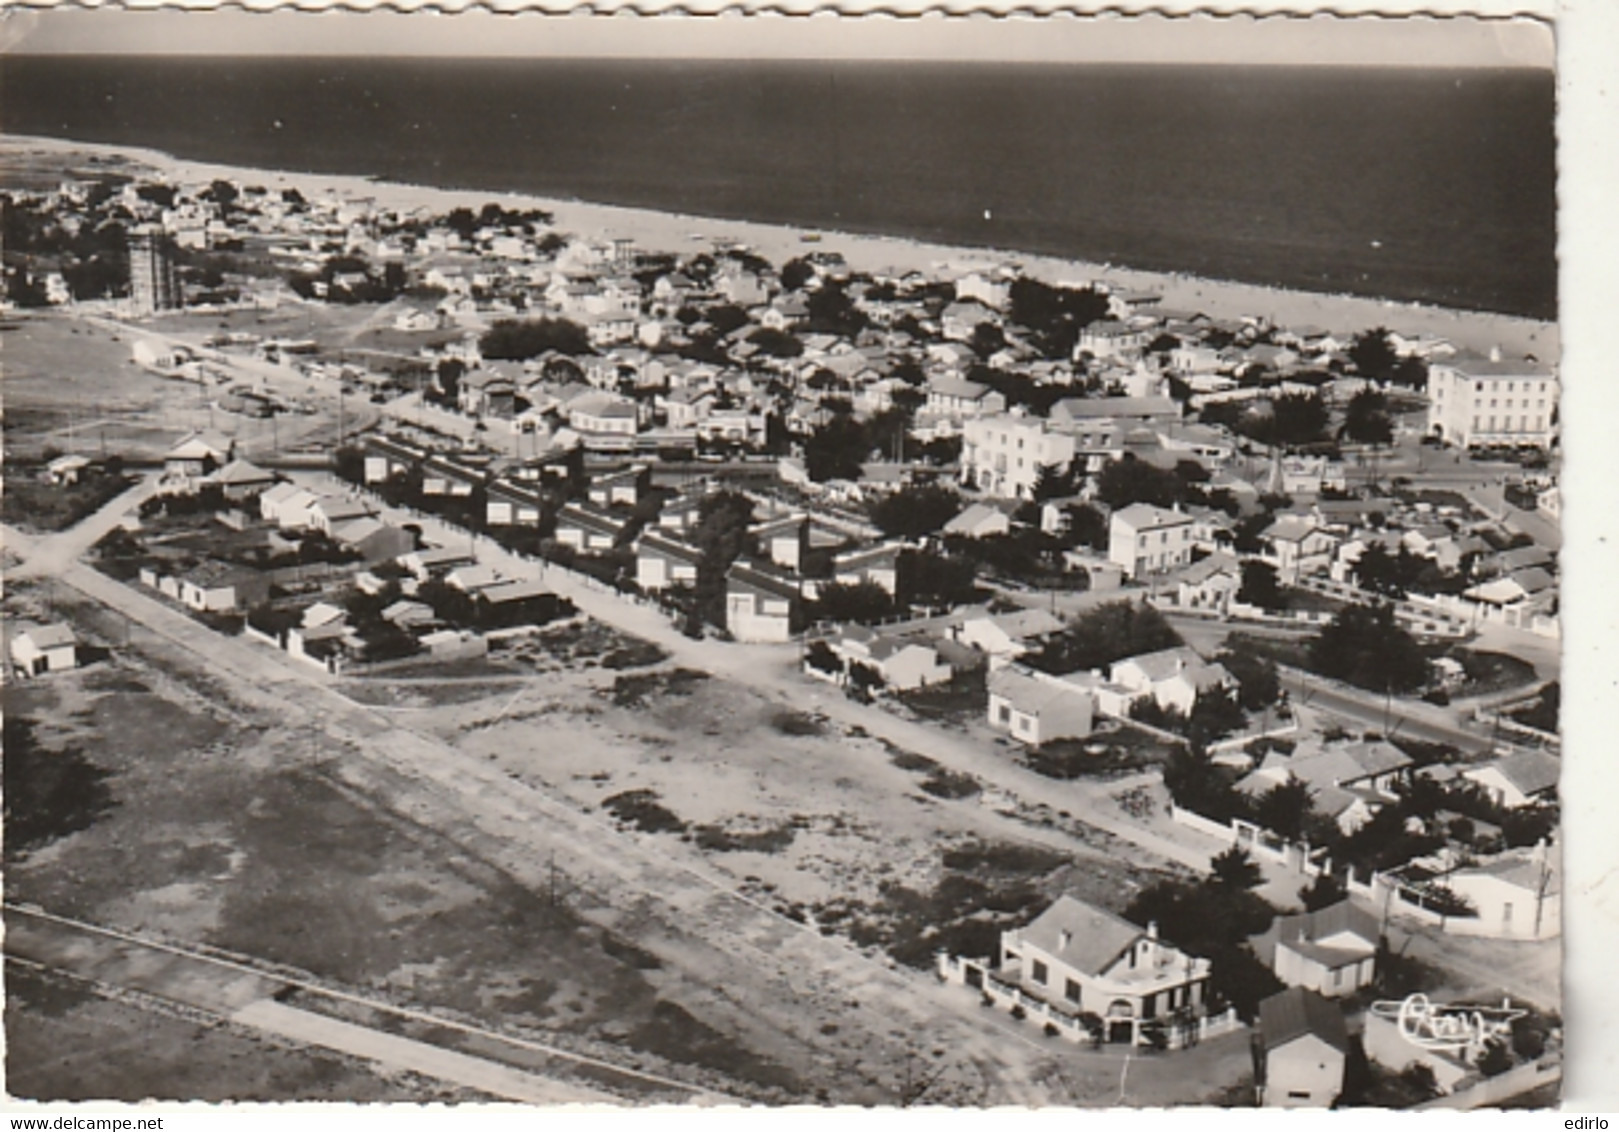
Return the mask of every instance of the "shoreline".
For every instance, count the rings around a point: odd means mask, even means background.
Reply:
[[[364,175],[291,171],[196,161],[147,147],[0,132],[0,155],[42,154],[95,156],[147,167],[176,182],[204,182],[218,178],[277,189],[296,187],[307,197],[330,195],[365,200],[402,212],[423,209],[439,212],[496,201],[507,207],[540,208],[552,214],[557,231],[592,239],[627,238],[645,250],[679,254],[707,249],[719,238],[739,241],[776,265],[815,251],[838,252],[855,271],[962,273],[1013,265],[1029,276],[1049,282],[1084,285],[1103,280],[1118,288],[1160,293],[1165,309],[1199,311],[1219,320],[1262,315],[1279,327],[1317,325],[1345,337],[1380,325],[1407,335],[1431,335],[1483,353],[1498,345],[1506,353],[1556,359],[1560,349],[1557,323],[1513,315],[1455,309],[1344,293],[1314,292],[1171,272],[1151,271],[1012,250],[933,243],[912,238],[797,227],[542,196],[512,191],[449,188],[390,181]],[[821,239],[807,244],[800,236],[813,230]]]

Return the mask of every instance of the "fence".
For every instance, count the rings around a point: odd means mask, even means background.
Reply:
[[[1470,1087],[1434,1099],[1417,1106],[1417,1111],[1432,1110],[1469,1110],[1498,1104],[1561,1079],[1563,1074],[1561,1059],[1543,1059],[1536,1062],[1524,1063],[1494,1077],[1485,1077]]]
[[[1076,1044],[1101,1045],[1101,1036],[1076,1015],[1029,994],[982,962],[950,956],[941,950],[937,955],[937,975],[943,983],[979,989],[986,1006],[1007,1010],[1039,1026],[1052,1028],[1056,1035]],[[1203,1040],[1236,1030],[1242,1025],[1233,1008],[1221,1014],[1177,1021],[1168,1016],[1157,1020],[1162,1023],[1169,1050],[1188,1049]],[[1103,1025],[1128,1022],[1131,1026],[1131,1045],[1140,1046],[1149,1044],[1141,1031],[1155,1019],[1098,1016]]]

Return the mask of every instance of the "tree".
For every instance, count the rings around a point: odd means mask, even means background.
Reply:
[[[1234,845],[1211,859],[1210,867],[1214,880],[1219,886],[1235,891],[1245,891],[1258,887],[1263,881],[1263,873],[1245,848]]]
[[[1067,538],[1070,545],[1083,546],[1100,551],[1107,551],[1110,536],[1108,519],[1100,510],[1089,504],[1077,504],[1065,508],[1064,513],[1068,520]]]
[[[1368,386],[1354,394],[1347,407],[1343,434],[1349,439],[1358,443],[1374,445],[1385,445],[1391,443],[1393,438],[1393,422],[1387,410],[1387,399],[1382,393]]]
[[[1362,377],[1381,383],[1388,381],[1393,374],[1399,358],[1392,344],[1387,328],[1379,327],[1357,335],[1348,351],[1348,355],[1356,370]]]
[[[1071,464],[1066,468],[1051,464],[1041,464],[1037,470],[1037,477],[1031,492],[1032,501],[1038,503],[1073,495],[1075,490],[1075,472]]]
[[[1290,841],[1299,839],[1303,833],[1311,810],[1311,792],[1307,784],[1290,775],[1287,780],[1274,786],[1258,799],[1255,809],[1256,821],[1278,836]]]
[[[1080,331],[1091,323],[1107,316],[1108,298],[1091,288],[1080,289],[1057,287],[1029,277],[1020,277],[1011,284],[1009,292],[1009,316],[1011,321],[1027,329],[1033,342],[1047,358],[1067,358],[1071,355]]]
[[[527,360],[551,351],[571,355],[593,354],[587,331],[583,326],[565,319],[542,318],[527,320],[500,320],[480,340],[480,350],[485,358],[500,360]]]
[[[1278,581],[1277,569],[1274,565],[1257,559],[1247,559],[1242,562],[1242,583],[1236,596],[1238,601],[1267,610],[1285,609],[1287,604]]]
[[[841,673],[842,663],[836,654],[825,640],[815,640],[807,648],[805,654],[805,663],[810,667],[830,675]]]
[[[806,301],[808,312],[806,326],[810,331],[852,337],[865,327],[868,321],[865,315],[849,298],[841,286],[826,284],[810,292]]]
[[[807,473],[814,482],[820,483],[835,479],[858,480],[862,473],[862,464],[871,456],[872,448],[864,426],[848,413],[834,413],[832,419],[818,427],[805,442],[804,453]]]
[[[1477,1065],[1481,1073],[1486,1077],[1500,1076],[1513,1066],[1513,1058],[1510,1049],[1501,1041],[1491,1041],[1486,1043],[1484,1050],[1477,1060]]]
[[[1050,639],[1039,651],[1024,658],[1024,662],[1049,673],[1059,675],[1077,671],[1105,668],[1123,658],[1173,647],[1183,642],[1158,611],[1145,603],[1120,600],[1096,606],[1077,617],[1068,629]]]
[[[1117,510],[1135,503],[1145,503],[1160,507],[1168,508],[1182,501],[1186,494],[1186,484],[1175,472],[1158,468],[1127,453],[1122,459],[1109,462],[1097,476],[1097,497],[1110,508]]]
[[[886,536],[911,539],[935,533],[962,511],[961,497],[951,488],[935,485],[906,488],[873,501],[867,509],[872,521]]]
[[[1006,343],[1004,332],[999,325],[989,322],[982,322],[975,325],[967,344],[980,359],[987,359],[1005,347]]]
[[[1176,805],[1218,822],[1224,822],[1235,816],[1245,816],[1247,798],[1234,790],[1230,774],[1214,764],[1206,753],[1181,744],[1172,749],[1162,773],[1164,783]]]
[[[803,346],[799,338],[788,332],[767,327],[761,327],[750,334],[747,340],[757,348],[758,353],[766,356],[785,359],[799,357],[803,352]]]
[[[1311,641],[1308,649],[1311,666],[1317,673],[1372,691],[1407,693],[1419,690],[1428,683],[1428,661],[1418,643],[1394,621],[1393,606],[1385,604],[1374,607],[1356,604],[1344,607]]]
[[[893,599],[883,587],[874,582],[863,581],[854,584],[828,583],[820,586],[815,601],[810,604],[809,616],[816,621],[871,623],[892,616],[894,612]]]
[[[1219,654],[1216,658],[1238,682],[1238,703],[1249,712],[1261,711],[1276,703],[1281,693],[1278,669],[1274,661],[1246,651],[1227,650]]]
[[[1204,746],[1239,730],[1246,725],[1247,720],[1235,694],[1229,690],[1214,688],[1198,693],[1187,719],[1187,737],[1195,745]]]
[[[1272,403],[1272,415],[1267,436],[1255,437],[1283,447],[1308,444],[1322,438],[1328,421],[1328,412],[1320,393],[1289,393],[1276,398]]]
[[[1306,912],[1313,912],[1338,903],[1347,897],[1347,890],[1331,873],[1323,872],[1316,877],[1312,883],[1299,889],[1298,896]]]
[[[896,604],[903,609],[915,604],[950,606],[968,603],[977,597],[975,567],[969,559],[949,554],[926,553],[908,550],[901,553],[897,560]]]
[[[735,492],[723,491],[706,496],[699,506],[697,525],[692,534],[692,545],[702,553],[697,570],[695,611],[698,617],[717,625],[724,625],[724,600],[727,570],[749,547],[749,526],[752,520],[754,503],[746,496]]]
[[[815,267],[802,258],[794,258],[783,264],[779,274],[780,281],[784,290],[795,291],[802,289],[807,283],[815,277]]]

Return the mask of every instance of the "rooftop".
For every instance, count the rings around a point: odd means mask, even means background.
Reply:
[[[1313,991],[1295,986],[1262,1000],[1259,1005],[1259,1029],[1264,1048],[1268,1053],[1304,1036],[1313,1035],[1344,1054],[1348,1051],[1348,1033],[1342,1012],[1338,1006]]]

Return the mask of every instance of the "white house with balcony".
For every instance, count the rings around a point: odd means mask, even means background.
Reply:
[[[1072,1014],[1091,1013],[1102,1019],[1108,1041],[1142,1045],[1144,1024],[1180,1013],[1196,1016],[1206,1013],[1211,963],[1160,938],[1155,923],[1142,928],[1066,893],[1028,926],[1002,933],[998,978],[1016,985],[1023,993]]]
[[[1066,470],[1075,457],[1075,441],[1071,434],[1052,430],[1044,420],[1015,411],[966,420],[963,430],[962,468],[964,481],[985,494],[1008,498],[1030,499],[1043,467]]]

